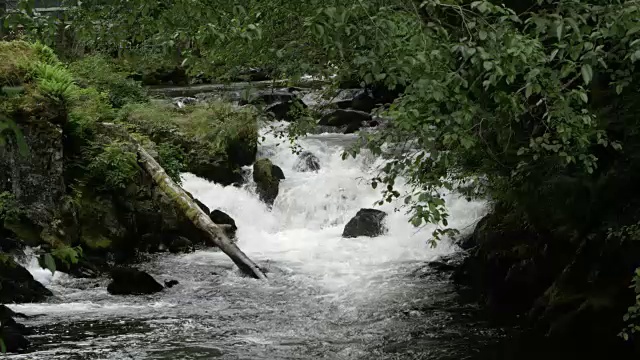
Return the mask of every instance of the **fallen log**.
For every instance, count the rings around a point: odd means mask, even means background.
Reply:
[[[170,178],[154,158],[134,139],[127,132],[127,135],[137,148],[138,160],[142,168],[150,174],[156,186],[168,196],[174,203],[177,209],[183,212],[186,217],[199,229],[207,236],[209,240],[224,252],[238,267],[242,272],[256,279],[266,279],[264,272],[226,236],[223,229],[212,221],[187,193]],[[106,126],[118,127],[114,124],[102,124]]]

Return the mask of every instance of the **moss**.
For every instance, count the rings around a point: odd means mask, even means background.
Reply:
[[[33,48],[29,43],[21,41],[14,41],[10,42],[0,41],[0,87],[7,86],[16,86],[22,84],[28,72],[28,64],[36,59],[36,53]]]

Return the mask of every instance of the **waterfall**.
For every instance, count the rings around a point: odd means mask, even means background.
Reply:
[[[317,172],[296,171],[298,156],[264,127],[259,153],[281,167],[286,177],[280,184],[280,192],[271,210],[258,200],[250,177],[243,187],[223,187],[189,174],[183,174],[183,187],[213,210],[220,209],[232,216],[238,227],[237,237],[240,248],[255,261],[269,270],[267,282],[244,277],[223,253],[210,249],[187,254],[157,254],[139,266],[159,280],[176,279],[179,285],[150,296],[111,296],[105,290],[108,279],[77,279],[40,269],[33,258],[26,265],[36,279],[47,285],[57,296],[47,303],[11,305],[14,310],[35,316],[27,324],[38,329],[34,354],[15,355],[15,359],[89,359],[100,358],[171,359],[240,358],[263,359],[295,358],[365,359],[406,358],[393,352],[387,353],[386,344],[404,344],[408,338],[421,333],[431,345],[435,335],[439,342],[434,348],[413,341],[399,347],[407,354],[419,354],[428,359],[432,353],[463,354],[468,347],[470,327],[462,321],[457,323],[437,305],[452,298],[449,282],[411,275],[427,261],[455,250],[455,246],[445,239],[432,249],[428,243],[433,227],[413,228],[401,202],[385,203],[380,209],[388,213],[386,220],[387,234],[374,238],[341,238],[344,225],[362,208],[372,208],[381,197],[380,189],[374,189],[367,183],[382,161],[369,154],[342,160],[342,150],[356,139],[355,135],[329,134],[311,135],[299,140],[299,145],[319,158],[320,168]],[[449,194],[450,226],[467,231],[483,214],[485,205]],[[397,181],[399,191],[406,190],[406,185]],[[481,336],[490,337],[493,333],[485,331]]]

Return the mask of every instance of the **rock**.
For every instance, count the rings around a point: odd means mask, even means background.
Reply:
[[[350,108],[352,109],[369,113],[376,107],[376,102],[372,95],[371,96],[367,90],[361,90],[353,97]]]
[[[48,229],[56,217],[56,209],[60,209],[66,190],[64,179],[63,140],[62,128],[51,121],[39,118],[32,121],[21,121],[18,125],[23,134],[29,152],[29,156],[23,156],[12,142],[0,148],[0,192],[7,191],[14,196],[15,203],[19,204],[24,211],[23,216],[10,222],[5,220],[5,227],[15,233],[19,239],[31,246],[37,246],[40,242],[40,235],[43,229]]]
[[[152,276],[145,272],[131,268],[114,268],[111,272],[112,281],[107,288],[108,292],[113,295],[140,295],[157,293],[161,291],[165,288],[152,277]]]
[[[175,98],[173,99],[173,103],[176,107],[180,109],[184,108],[188,105],[192,105],[197,103],[197,99],[193,97],[178,97],[180,98]]]
[[[298,159],[294,167],[295,170],[301,172],[318,171],[320,168],[319,160],[312,152],[306,151],[299,155]]]
[[[220,225],[229,225],[224,229],[227,229],[227,236],[234,238],[237,230],[236,224],[233,218],[227,214],[222,211],[217,209],[211,212],[210,218],[215,224]]]
[[[362,127],[362,123],[352,123],[347,126],[348,127],[344,130],[344,134],[349,134],[356,133]]]
[[[282,180],[286,179],[286,178],[283,171],[280,167],[276,165],[272,165],[272,173],[277,179]]]
[[[190,252],[194,250],[192,242],[188,239],[182,236],[175,236],[170,239],[167,244],[168,248],[171,253],[185,253]]]
[[[368,121],[372,120],[371,114],[365,112],[354,110],[337,109],[331,111],[323,116],[318,123],[318,125],[334,126],[336,127],[343,126],[351,124],[361,124]]]
[[[199,200],[195,198],[194,197],[194,202],[202,209],[205,214],[209,215],[210,213],[210,209],[203,203]]]
[[[175,280],[165,280],[164,283],[166,288],[171,288],[179,284],[179,281]]]
[[[22,333],[13,327],[9,326],[4,326],[4,323],[0,330],[0,339],[2,339],[5,345],[7,352],[12,353],[27,349],[30,345],[30,343]]]
[[[12,258],[0,253],[0,303],[16,303],[39,302],[45,301],[47,297],[54,295],[39,282],[35,280],[31,274],[27,270],[17,263]]]
[[[346,238],[352,238],[361,236],[374,237],[384,234],[386,230],[384,226],[384,220],[387,215],[385,212],[374,209],[360,209],[355,217],[350,220],[345,227],[342,236]]]
[[[254,164],[253,173],[253,179],[257,187],[257,192],[261,200],[270,206],[273,204],[279,192],[279,186],[280,178],[274,174],[274,166],[269,159],[260,159]]]
[[[282,120],[290,122],[295,121],[299,116],[300,112],[307,108],[307,105],[299,99],[295,99],[287,101],[282,101],[274,103],[265,107],[264,111],[269,114],[274,118],[278,120]]]
[[[344,89],[339,92],[335,100],[330,103],[335,105],[341,109],[350,109],[364,112],[369,113],[376,107],[376,102],[372,95],[367,90],[359,89]]]
[[[244,100],[240,101],[240,105],[252,104],[257,105],[268,105],[273,104],[277,102],[286,102],[293,101],[297,98],[295,94],[287,91],[277,90],[266,90],[262,91],[259,91],[251,95],[248,100]]]
[[[226,213],[221,210],[217,209],[212,211],[210,216],[208,217],[215,223],[213,224],[222,225],[230,225],[233,229],[234,231],[238,229],[238,228],[234,219]]]
[[[272,80],[266,69],[258,68],[250,68],[245,70],[241,71],[237,77],[232,80],[237,81],[247,81],[252,82]]]

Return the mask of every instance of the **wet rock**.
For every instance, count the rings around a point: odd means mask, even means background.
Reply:
[[[2,339],[5,345],[7,353],[12,353],[17,352],[21,350],[26,350],[30,345],[30,343],[22,333],[15,328],[10,326],[6,326],[3,324],[0,328],[0,339]]]
[[[312,153],[308,151],[305,151],[300,154],[294,168],[297,171],[302,172],[319,171],[320,167],[319,159]]]
[[[384,220],[387,215],[385,212],[374,209],[360,209],[355,217],[350,220],[345,227],[342,236],[346,238],[352,238],[361,236],[374,237],[384,234],[386,231],[384,224]]]
[[[228,237],[234,238],[237,230],[237,227],[234,219],[223,211],[217,209],[211,212],[210,218],[215,224],[220,225],[227,225],[223,227]]]
[[[210,214],[210,209],[203,203],[199,200],[195,198],[194,197],[194,201],[203,212],[208,215]]]
[[[194,250],[193,243],[188,239],[182,236],[175,236],[170,239],[168,243],[168,248],[171,253],[186,253],[190,252]]]
[[[270,160],[266,159],[260,159],[254,164],[253,175],[254,182],[256,183],[259,198],[269,206],[272,206],[279,192],[279,185],[280,179],[274,172],[274,166]]]
[[[361,123],[352,123],[347,126],[348,127],[344,130],[344,134],[350,134],[355,133],[364,125]]]
[[[179,281],[175,280],[165,280],[164,283],[166,288],[171,288],[179,284]]]
[[[318,125],[329,126],[333,126],[338,127],[353,124],[361,124],[364,122],[370,121],[372,118],[371,114],[362,111],[341,109],[337,109],[331,111],[323,116],[318,123]]]
[[[290,122],[295,121],[299,116],[301,111],[307,108],[307,105],[299,99],[293,99],[293,100],[277,102],[265,107],[264,111],[269,114],[274,118],[278,120],[282,120]]]
[[[152,276],[145,272],[132,268],[121,268],[113,268],[111,272],[112,281],[107,288],[108,292],[113,295],[140,295],[157,293],[161,291],[165,288],[152,277]]]
[[[63,133],[61,128],[54,120],[37,118],[37,120],[18,123],[29,151],[29,156],[23,156],[13,143],[0,147],[0,192],[6,191],[14,195],[15,203],[20,204],[24,214],[19,218],[4,222],[5,228],[10,230],[27,245],[36,246],[40,243],[40,236],[45,229],[49,229],[57,216],[56,210],[60,208],[66,191],[64,179],[63,140]],[[52,230],[50,235],[54,237],[58,235]]]
[[[364,112],[369,113],[376,107],[376,102],[372,95],[367,90],[359,89],[344,89],[338,94],[337,99],[331,102],[341,109],[350,109]]]
[[[0,253],[0,303],[17,303],[40,302],[45,301],[47,297],[54,295],[40,283],[33,278],[33,277],[25,268],[18,264],[11,258]]]
[[[280,167],[276,165],[272,165],[272,174],[278,179],[282,180],[286,179],[286,178],[283,171]]]

